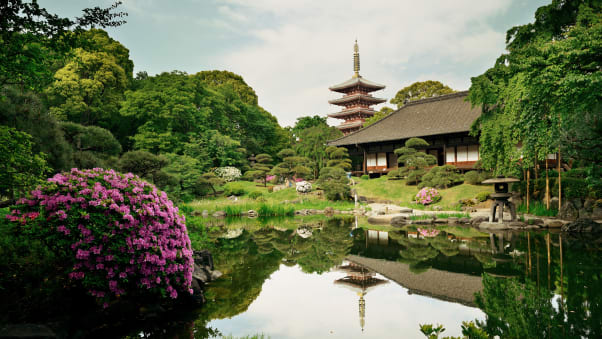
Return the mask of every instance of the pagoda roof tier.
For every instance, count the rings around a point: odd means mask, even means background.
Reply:
[[[370,95],[362,94],[354,94],[352,95],[348,95],[341,98],[330,100],[329,101],[330,104],[341,105],[346,105],[351,103],[355,101],[361,102],[362,101],[367,102],[371,104],[379,104],[387,101],[386,99],[378,98],[374,97]]]
[[[329,114],[326,116],[333,118],[339,118],[351,115],[362,114],[372,116],[376,113],[376,111],[372,109],[368,108],[356,107],[357,108],[352,108],[343,110],[339,112]]]
[[[363,125],[364,121],[360,120],[356,120],[348,123],[345,123],[335,126],[337,129],[343,130],[353,128],[360,127]]]
[[[342,83],[329,87],[330,90],[336,92],[345,93],[354,88],[358,87],[363,89],[364,91],[369,92],[380,90],[385,88],[385,86],[368,80],[360,76],[354,77]]]

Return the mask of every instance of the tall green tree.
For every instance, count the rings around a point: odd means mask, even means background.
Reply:
[[[366,120],[363,125],[363,128],[367,127],[373,124],[387,116],[394,111],[392,108],[386,106],[384,107],[383,107],[378,111],[371,117],[367,119]]]
[[[299,178],[305,178],[311,174],[311,169],[303,165],[309,162],[307,158],[297,155],[293,149],[284,149],[278,153],[278,157],[282,159],[282,161],[272,168],[271,173],[290,180],[294,177]]]
[[[585,159],[596,162],[602,160],[601,141],[601,127],[602,75],[600,71],[602,64],[602,4],[598,1],[564,1],[554,0],[551,4],[538,8],[535,14],[535,22],[511,28],[506,34],[506,48],[508,52],[499,57],[493,66],[482,75],[472,78],[469,99],[473,105],[481,105],[484,114],[473,124],[472,134],[480,136],[481,158],[484,166],[495,170],[497,174],[517,174],[520,165],[527,166],[559,150],[571,160]]]
[[[428,80],[421,82],[416,82],[408,86],[403,88],[397,92],[394,98],[390,100],[390,103],[397,105],[398,109],[404,106],[406,102],[432,97],[453,93],[456,91],[438,81]]]
[[[267,186],[266,176],[270,171],[273,166],[272,164],[273,158],[268,154],[258,154],[255,158],[255,162],[252,166],[251,170],[247,171],[244,176],[250,179],[262,179],[263,183],[264,183],[264,187]]]
[[[46,173],[50,170],[45,161],[46,155],[43,153],[33,153],[32,146],[31,136],[26,133],[18,131],[16,129],[0,125],[0,203],[14,203],[14,199],[20,197],[26,192],[34,188],[37,184],[42,183]]]
[[[326,164],[328,157],[326,153],[327,143],[329,141],[343,136],[342,132],[334,127],[330,127],[324,122],[314,126],[302,129],[298,133],[298,139],[295,144],[294,148],[298,154],[307,158],[310,160],[309,165],[312,169],[315,177],[317,177],[321,169],[326,166]]]
[[[337,167],[342,169],[345,171],[349,171],[351,168],[351,160],[349,157],[348,151],[345,147],[328,146],[325,151],[328,157],[327,167]]]
[[[21,0],[7,0],[2,2],[0,9],[0,57],[2,63],[0,70],[0,87],[7,85],[18,85],[26,89],[40,90],[46,87],[52,80],[55,69],[54,65],[61,62],[62,58],[77,44],[76,36],[72,32],[78,33],[88,27],[115,27],[126,23],[123,19],[128,13],[114,11],[122,2],[117,2],[107,8],[96,7],[84,9],[82,16],[73,19],[60,17],[55,14],[50,13],[35,1],[28,2]]]

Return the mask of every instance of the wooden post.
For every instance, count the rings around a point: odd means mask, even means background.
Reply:
[[[550,210],[550,197],[549,184],[548,165],[548,157],[546,153],[545,165],[546,171],[546,190],[545,195],[546,205],[546,209]]]
[[[527,188],[526,205],[527,213],[529,213],[530,199],[530,169],[527,169]]]
[[[558,167],[558,191],[559,189],[558,196],[558,211],[560,211],[562,204],[562,195],[561,188],[562,190],[561,177],[561,167],[560,162],[561,164],[561,158],[560,147],[559,147],[557,160],[558,164],[557,169]]]
[[[366,164],[367,160],[366,151],[364,147],[362,147],[363,153],[363,170],[362,168],[363,174],[366,174],[366,166],[367,166]]]

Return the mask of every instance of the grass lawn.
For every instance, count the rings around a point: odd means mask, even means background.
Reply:
[[[226,184],[221,190],[228,188],[230,186],[236,186],[244,189],[244,194],[238,197],[238,201],[233,201],[224,196],[196,200],[182,205],[186,209],[191,209],[200,211],[207,210],[210,214],[216,211],[228,211],[232,212],[253,210],[257,211],[261,211],[262,209],[276,211],[278,215],[283,215],[290,214],[291,211],[305,209],[317,209],[322,210],[327,207],[331,207],[338,210],[354,210],[354,202],[350,201],[328,201],[323,196],[319,196],[312,194],[303,194],[297,193],[294,187],[283,189],[276,192],[269,192],[268,188],[254,182],[240,181]],[[261,193],[260,198],[252,198],[251,195]],[[282,203],[287,200],[290,201],[299,201],[296,203]]]
[[[410,186],[405,184],[405,180],[387,180],[386,176],[378,178],[368,179],[354,178],[356,185],[354,186],[360,196],[365,196],[370,199],[389,200],[401,205],[418,209],[425,209],[422,205],[412,203],[412,200],[419,190],[416,186]],[[458,210],[458,200],[474,198],[479,193],[484,191],[493,193],[493,185],[478,185],[462,184],[446,189],[439,190],[443,200],[431,206],[440,206],[445,210]]]

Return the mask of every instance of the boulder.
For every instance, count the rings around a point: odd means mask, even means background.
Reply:
[[[429,225],[433,223],[433,219],[424,219],[420,220],[417,220],[411,221],[411,224],[418,225]]]
[[[595,200],[590,198],[589,198],[585,200],[583,207],[588,210],[592,210],[592,209],[595,205]]]
[[[558,197],[552,197],[550,200],[550,208],[558,209],[558,205],[559,201]]]
[[[214,281],[221,277],[224,274],[220,271],[218,270],[215,270],[211,271],[211,281]]]
[[[448,217],[447,219],[450,224],[457,224],[459,220],[459,218],[457,217]]]
[[[400,213],[412,213],[413,211],[413,209],[405,207],[401,207],[398,211]]]
[[[214,212],[212,216],[217,218],[221,218],[226,216],[226,212],[224,211],[218,211]]]
[[[576,233],[598,233],[602,232],[602,225],[592,220],[593,219],[580,218],[573,222],[564,225],[561,229],[563,232]]]
[[[565,202],[560,210],[558,214],[558,217],[565,220],[576,220],[578,217],[578,209],[570,202]]]
[[[204,217],[208,217],[209,216],[209,212],[207,210],[203,210],[202,212],[202,216]]]
[[[334,210],[333,208],[329,206],[328,208],[327,206],[324,210],[324,212],[326,215],[330,215],[334,214]]]
[[[433,210],[436,211],[442,211],[443,209],[442,207],[437,205],[438,206],[433,206]]]
[[[581,208],[578,213],[579,215],[579,219],[590,219],[592,218],[592,214],[591,211],[590,211],[585,208]]]
[[[593,207],[591,217],[593,219],[598,220],[602,219],[602,207]]]
[[[247,215],[249,218],[253,218],[258,217],[258,213],[254,210],[249,210],[248,212],[247,210]]]
[[[458,222],[464,224],[470,224],[471,220],[471,219],[467,217],[463,217],[459,219]]]
[[[511,228],[507,225],[506,224],[494,223],[487,222],[485,221],[486,222],[482,222],[477,226],[481,229],[490,230],[504,230],[509,229]]]
[[[402,226],[408,223],[408,218],[405,216],[396,216],[392,218],[390,222],[392,226]]]
[[[489,220],[489,217],[485,216],[476,216],[471,219],[471,224],[475,226],[481,224],[479,223],[485,222]]]
[[[543,225],[544,223],[543,219],[537,218],[531,218],[527,220],[527,224],[530,225]]]
[[[43,325],[37,324],[14,324],[12,325],[8,325],[0,329],[0,338],[57,338],[56,334],[49,328]]]
[[[549,220],[545,223],[545,227],[552,228],[561,228],[564,224],[562,221],[558,220]]]
[[[447,218],[444,218],[440,219],[436,219],[435,218],[434,223],[439,224],[449,224],[449,220]]]
[[[201,211],[195,210],[190,213],[192,216],[201,216]]]

